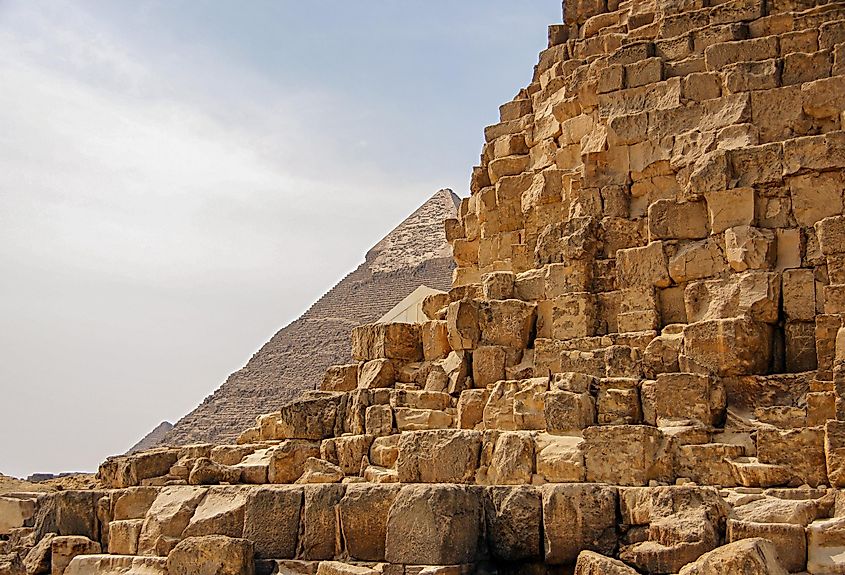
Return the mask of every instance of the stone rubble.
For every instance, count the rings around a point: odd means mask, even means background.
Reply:
[[[500,109],[501,122],[485,129],[486,143],[458,218],[445,224],[456,265],[451,292],[428,299],[424,324],[367,324],[352,330],[352,362],[329,368],[322,387],[260,418],[231,445],[199,444],[110,458],[99,469],[103,490],[0,497],[0,573],[188,574],[431,575],[562,572],[583,575],[845,573],[845,189],[845,3],[810,0],[567,0],[561,24],[552,25],[531,84]]]

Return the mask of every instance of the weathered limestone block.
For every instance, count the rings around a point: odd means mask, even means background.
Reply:
[[[679,357],[683,344],[683,327],[679,325],[677,329],[664,329],[662,333],[651,341],[643,352],[642,361],[644,376],[653,378],[662,373],[673,373],[679,371]],[[646,390],[642,389],[643,395]]]
[[[108,458],[100,467],[97,474],[98,479],[108,488],[122,488],[140,485],[143,480],[166,475],[178,459],[178,450],[168,449],[157,449],[135,455],[112,457]]]
[[[128,519],[124,520],[116,520],[109,523],[108,553],[116,555],[134,555],[138,553],[138,543],[144,520],[142,519]]]
[[[750,225],[754,222],[755,210],[755,193],[753,188],[735,188],[728,190],[722,190],[705,194],[706,199],[710,230],[711,234],[719,234],[730,228]]]
[[[785,466],[779,465],[760,463],[758,458],[754,457],[739,457],[728,461],[737,484],[746,487],[769,487],[785,485],[789,483],[792,478],[792,474]]]
[[[345,492],[347,486],[336,484],[304,485],[304,501],[301,513],[301,528],[299,532],[299,536],[297,557],[307,560],[326,560],[334,558],[342,550],[340,528],[337,517],[338,512],[337,507]],[[267,534],[269,538],[274,532],[285,538],[276,543],[285,545],[284,550],[288,549],[289,542],[293,536],[293,531],[272,531]],[[283,526],[289,526],[293,529],[293,516],[283,519]],[[276,550],[268,545],[267,550]]]
[[[744,456],[745,451],[743,446],[717,443],[707,443],[703,444],[681,445],[677,447],[675,458],[675,472],[678,477],[683,477],[701,485],[717,485],[727,487],[735,486],[736,482],[733,469],[729,461]]]
[[[655,385],[654,406],[657,426],[668,426],[682,422],[692,421],[708,426],[717,426],[725,419],[726,395],[724,386],[714,376],[686,373],[668,373],[658,375]]]
[[[732,516],[739,520],[760,523],[767,523],[790,524],[805,526],[819,518],[826,517],[830,514],[830,501],[811,499],[784,499],[773,497],[766,497],[761,499],[754,499],[741,505],[735,505]]]
[[[399,442],[399,455],[396,463],[400,482],[405,483],[469,483],[473,481],[478,467],[481,447],[481,432],[466,430],[432,430],[402,433]]]
[[[637,386],[638,380],[621,378],[602,380],[597,399],[597,422],[601,425],[615,425],[636,424],[641,422],[642,418],[639,390]]]
[[[725,231],[725,255],[730,266],[734,271],[741,272],[751,269],[771,269],[775,266],[777,258],[776,239],[775,233],[770,230],[748,226],[731,227]]]
[[[236,467],[241,470],[240,482],[247,484],[263,484],[268,483],[268,478],[270,462],[272,458],[274,449],[270,448],[256,450],[253,454],[247,455]]]
[[[276,484],[287,484],[294,483],[303,473],[306,460],[311,457],[320,458],[320,442],[293,439],[284,441],[271,450],[268,472],[268,482]]]
[[[334,439],[339,465],[343,472],[348,476],[358,475],[361,468],[362,458],[368,456],[370,449],[375,437],[371,435],[353,435],[351,436],[342,436]]]
[[[23,561],[23,565],[28,575],[40,575],[50,573],[51,565],[52,540],[58,536],[54,533],[46,533],[28,552]],[[18,575],[13,573],[10,575]]]
[[[374,465],[389,468],[394,467],[399,453],[398,447],[400,438],[398,433],[393,435],[376,438],[370,448],[370,460]]]
[[[432,293],[424,298],[422,305],[423,312],[429,320],[440,320],[444,319],[445,309],[450,303],[450,298],[448,293]],[[447,229],[449,228],[447,219]],[[440,316],[444,314],[444,318]]]
[[[457,407],[457,427],[461,429],[476,429],[483,421],[483,413],[489,394],[488,389],[472,389],[461,392]]]
[[[579,553],[584,550],[594,551],[607,555],[611,554],[617,545],[616,520],[617,493],[615,488],[603,485],[585,484],[543,485],[543,526],[545,562],[552,565],[576,562]]]
[[[527,486],[519,487],[491,487],[485,490],[484,513],[486,524],[487,544],[494,559],[502,561],[524,561],[539,560],[542,548],[541,530],[542,520],[542,500],[540,491],[536,488]]]
[[[620,561],[591,551],[582,551],[578,556],[575,568],[575,575],[637,575],[636,571]]]
[[[378,575],[379,571],[366,566],[336,561],[321,561],[316,566],[316,570],[312,569],[306,571],[302,570],[302,575]],[[290,570],[283,566],[281,572],[290,572],[299,575],[300,571],[296,570]]]
[[[619,558],[646,572],[655,573],[672,573],[718,546],[720,542],[720,525],[728,513],[728,507],[714,488],[689,486],[670,486],[651,488],[632,488],[620,490],[620,507],[622,514],[622,523],[629,526],[647,526],[647,531],[621,550]]]
[[[206,495],[197,507],[188,525],[182,533],[182,537],[213,535],[224,535],[230,537],[243,537],[245,507],[247,502],[248,489],[241,486],[230,486],[209,489]]]
[[[743,317],[732,319],[707,320],[693,323],[684,328],[684,354],[681,359],[681,368],[684,369],[684,359],[711,373],[722,376],[766,373],[770,364],[772,340],[772,330],[771,326]]]
[[[562,433],[580,430],[595,424],[596,418],[595,401],[589,393],[574,393],[567,391],[552,390],[546,393],[544,399],[545,429],[550,433]]]
[[[672,477],[671,456],[666,451],[663,434],[655,427],[636,425],[593,426],[584,430],[584,443],[582,447],[584,454],[587,481],[627,486],[646,485],[652,479],[660,480]]]
[[[530,338],[536,319],[536,306],[532,303],[512,299],[497,301],[480,301],[478,309],[478,324],[480,332],[480,343],[484,345],[494,345],[520,349],[528,348],[530,342]]]
[[[618,250],[616,255],[617,275],[617,284],[626,286],[651,285],[657,287],[668,287],[671,283],[668,270],[668,261],[664,251],[662,242],[654,241],[643,247],[624,249]]]
[[[167,568],[167,559],[163,557],[144,557],[121,555],[79,555],[72,560],[65,570],[65,575],[109,575],[118,574],[169,575]]]
[[[522,485],[530,483],[534,470],[534,440],[530,432],[502,432],[493,434],[485,438],[481,459],[481,463],[476,478],[476,483],[486,485]]]
[[[845,549],[845,518],[839,517],[831,519],[816,521],[807,527],[807,571],[813,574],[838,575],[845,572],[845,561],[842,556],[843,549]]]
[[[397,430],[401,432],[440,429],[446,429],[452,427],[453,418],[450,414],[440,410],[409,408],[402,407],[394,409]]]
[[[320,387],[321,391],[338,392],[350,391],[356,389],[358,385],[358,371],[359,367],[357,363],[356,364],[338,365],[329,367],[325,374],[323,381]]]
[[[81,555],[95,555],[101,553],[101,547],[99,543],[82,536],[59,536],[51,539],[51,575],[63,575],[67,567],[74,557]]]
[[[0,535],[8,535],[12,529],[17,528],[24,527],[29,520],[34,516],[36,509],[36,500],[33,498],[11,497],[0,497]]]
[[[845,487],[845,421],[839,421],[831,420],[826,422],[825,427],[825,435],[824,444],[827,472],[831,487],[841,488]]]
[[[762,538],[771,541],[774,545],[780,562],[785,569],[790,572],[798,572],[806,570],[807,560],[807,545],[804,527],[800,525],[777,523],[758,523],[729,519],[727,526],[727,542],[732,543],[743,539]]]
[[[821,427],[784,430],[765,428],[758,430],[757,439],[757,456],[761,462],[785,466],[792,472],[794,479],[792,484],[796,486],[806,483],[813,487],[823,484],[827,484],[827,476],[824,445],[825,437],[824,431]]]
[[[727,262],[718,241],[711,239],[688,243],[679,248],[677,253],[669,259],[668,268],[669,277],[677,284],[693,280],[716,276],[727,270]]]
[[[525,380],[507,380],[496,383],[491,390],[483,412],[483,421],[486,429],[511,430],[545,429],[545,409],[544,398],[548,388],[549,382],[548,378],[533,378]]]
[[[446,358],[452,351],[449,344],[448,333],[448,326],[446,320],[433,320],[425,323],[421,325],[421,331],[423,350],[423,356],[426,361],[434,361]]]
[[[138,554],[143,555],[152,555],[165,556],[179,541],[195,510],[206,494],[206,490],[199,487],[177,486],[163,488],[150,508],[146,515],[138,543]]]
[[[538,337],[562,340],[595,335],[596,330],[598,309],[594,295],[586,292],[564,294],[552,300],[545,300],[538,303],[537,312],[537,333]]]
[[[782,275],[783,279],[783,302],[784,312],[789,320],[796,321],[813,321],[816,314],[815,282],[813,270],[805,269],[789,269],[784,271]]]
[[[515,273],[501,271],[485,274],[482,278],[482,290],[483,298],[487,300],[505,300],[514,298],[514,291]]]
[[[478,488],[450,485],[407,485],[401,489],[386,518],[386,560],[392,563],[432,565],[448,565],[472,563],[476,559],[482,535],[483,508],[482,503],[483,494]]]
[[[363,561],[385,561],[385,544],[388,521],[388,514],[398,495],[400,487],[396,485],[349,484],[338,506],[338,514],[341,532],[346,550],[351,558]]]
[[[169,575],[255,575],[253,543],[248,540],[215,535],[199,537],[191,537],[182,541],[168,554],[167,563],[167,570]]]
[[[500,346],[480,346],[473,351],[472,356],[472,372],[473,384],[477,387],[486,387],[499,381],[506,379],[505,374],[508,352],[507,348]]]
[[[326,394],[320,396],[296,400],[282,407],[275,423],[275,431],[273,437],[266,437],[262,435],[262,439],[303,439],[319,440],[333,436],[341,396],[337,394]]]
[[[357,388],[362,389],[372,389],[391,388],[395,385],[398,375],[396,371],[396,364],[393,360],[385,359],[375,359],[358,365]]]
[[[708,236],[708,217],[705,202],[677,202],[673,200],[658,200],[650,205],[648,210],[649,240],[672,239],[701,239]]]
[[[554,263],[544,266],[545,272],[543,293],[546,299],[553,299],[562,295],[572,293],[584,292],[589,290],[592,277],[592,262],[581,260],[574,260],[564,263]]]
[[[420,329],[419,324],[391,323],[385,324],[369,324],[356,327],[352,332],[352,352],[353,358],[359,361],[365,361],[382,358],[409,361],[420,361],[422,357],[422,347],[420,335]]]
[[[694,563],[688,565],[681,569],[679,575],[721,575],[727,573],[741,573],[751,575],[784,575],[788,573],[778,559],[777,550],[772,542],[761,538],[745,539],[729,544],[704,554]]]
[[[388,405],[374,405],[366,407],[365,418],[365,430],[368,435],[381,436],[385,436],[390,435],[393,431],[393,409]]]
[[[845,216],[832,216],[815,222],[814,226],[822,253],[825,255],[833,255],[845,253]]]
[[[535,458],[536,474],[549,483],[576,483],[584,481],[586,472],[584,461],[584,455],[581,448],[584,441],[580,436],[562,436],[540,433],[535,438]]]
[[[206,457],[201,457],[196,459],[188,477],[188,483],[191,485],[216,485],[222,483],[227,483],[231,484],[236,483],[240,480],[241,474],[241,469],[237,467],[217,463]]]
[[[450,304],[447,311],[447,327],[449,343],[452,349],[457,351],[464,350],[470,350],[476,347],[481,337],[479,326],[479,313],[478,304],[475,300],[463,299]]]

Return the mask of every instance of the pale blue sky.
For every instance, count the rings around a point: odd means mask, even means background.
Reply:
[[[38,471],[93,470],[106,455],[122,452],[162,420],[176,421],[209,394],[272,335],[363,260],[366,250],[439,188],[449,187],[466,196],[471,166],[477,163],[485,125],[496,122],[498,107],[528,82],[539,51],[546,46],[546,25],[560,21],[560,0],[338,1],[0,0],[0,405],[0,472],[19,476]]]

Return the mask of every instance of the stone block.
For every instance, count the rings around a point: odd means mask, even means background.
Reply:
[[[400,482],[405,483],[468,483],[473,481],[478,467],[481,447],[481,433],[476,431],[445,429],[441,430],[419,431],[402,433],[399,443],[399,455],[396,463]]]
[[[582,448],[585,460],[587,481],[627,486],[637,486],[646,485],[652,479],[659,480],[671,477],[671,457],[666,451],[663,434],[654,427],[638,425],[593,426],[583,431],[584,441]]]
[[[320,443],[315,441],[299,440],[285,440],[271,451],[268,470],[268,482],[275,484],[290,484],[295,482],[303,473],[306,460],[311,457],[320,458]]]
[[[453,422],[453,417],[449,413],[439,410],[400,407],[394,409],[396,427],[399,432],[412,431],[443,429],[451,427]]]
[[[139,555],[153,555],[164,556],[174,547],[181,537],[184,530],[188,525],[197,507],[206,494],[206,490],[200,487],[186,486],[173,486],[162,489],[150,508],[146,515],[139,539],[138,550]]]
[[[744,455],[744,446],[718,443],[699,444],[681,445],[677,447],[675,462],[675,471],[676,475],[690,480],[700,485],[717,485],[727,487],[736,486],[735,474],[729,461]]]
[[[526,486],[519,487],[491,487],[485,490],[484,509],[488,547],[493,558],[499,561],[534,561],[540,559],[542,547],[541,531],[542,519],[542,500],[541,493],[537,488]]]
[[[540,301],[537,307],[537,331],[538,337],[562,340],[595,335],[598,312],[594,295],[587,292],[563,294],[553,300]]]
[[[323,381],[320,388],[322,391],[337,392],[351,391],[357,388],[358,384],[358,364],[337,365],[329,367],[325,374]]]
[[[767,373],[771,357],[772,335],[772,326],[746,318],[707,320],[690,324],[684,328],[684,358],[707,371],[720,376]],[[681,369],[685,368],[682,361]]]
[[[449,344],[447,322],[444,320],[432,320],[421,324],[420,329],[423,352],[423,356],[426,361],[434,361],[447,357],[452,350]]]
[[[486,387],[499,381],[505,379],[505,371],[507,360],[507,349],[501,346],[480,346],[473,351],[472,356],[473,383],[477,387]]]
[[[304,501],[301,513],[301,527],[299,534],[297,557],[307,560],[326,560],[334,558],[342,549],[340,542],[341,533],[338,518],[338,505],[344,494],[347,486],[336,484],[324,484],[320,485],[306,485],[302,488],[304,492]],[[291,525],[292,517],[284,519],[284,525]],[[277,543],[281,545],[289,546],[289,540]]]
[[[735,188],[733,189],[716,191],[705,194],[709,223],[710,233],[719,234],[730,228],[741,226],[748,226],[754,224],[755,212],[755,193],[753,188]]]
[[[475,429],[483,420],[483,411],[487,401],[489,392],[485,389],[472,389],[461,392],[457,407],[457,420],[459,429]]]
[[[348,485],[344,495],[337,506],[338,520],[346,551],[351,559],[362,561],[385,561],[385,545],[388,522],[388,515],[401,487],[397,485],[375,485],[362,483]]]
[[[486,485],[525,485],[530,483],[534,472],[534,440],[530,432],[499,432],[487,436],[482,450],[481,465],[476,476],[476,483]]]
[[[480,332],[480,344],[485,345],[495,345],[519,349],[524,349],[528,347],[536,318],[536,306],[532,303],[513,299],[497,301],[481,301],[478,305],[478,325]]]
[[[708,426],[718,426],[724,421],[726,406],[726,390],[719,380],[709,375],[686,373],[665,373],[657,376],[655,388],[655,413],[658,425],[667,426],[684,422],[693,422]]]
[[[777,260],[776,235],[774,231],[750,226],[732,227],[725,231],[725,256],[730,267],[737,272],[741,272],[751,269],[763,270],[772,269],[776,266]]]
[[[807,544],[804,526],[781,523],[759,523],[729,519],[727,526],[727,542],[732,543],[743,539],[762,538],[771,541],[777,549],[778,557],[783,567],[790,572],[798,572],[806,570],[807,560]]]
[[[814,574],[837,575],[843,572],[842,552],[845,547],[845,517],[838,517],[830,519],[815,521],[807,527],[807,572]]]
[[[693,323],[701,321],[731,318],[745,316],[757,321],[773,324],[779,322],[779,310],[781,290],[780,277],[777,273],[752,271],[739,274],[732,274],[728,278],[690,282],[684,290],[685,313],[689,322]]]
[[[785,343],[785,352],[786,372],[791,373],[798,373],[812,371],[817,368],[817,357],[815,335],[815,324],[811,322],[793,322],[789,321],[784,325]]]
[[[726,573],[741,573],[749,575],[787,575],[787,571],[779,561],[776,547],[771,541],[760,538],[744,539],[728,544],[703,555],[693,563],[686,566],[680,570],[679,575],[718,575]]]
[[[728,264],[718,241],[714,239],[688,243],[680,247],[674,256],[669,259],[668,268],[669,275],[674,282],[678,284],[693,280],[716,276],[727,270]]]
[[[486,429],[510,430],[545,429],[545,407],[544,400],[545,394],[548,390],[548,378],[532,378],[524,380],[506,380],[497,382],[491,389],[483,413],[483,421]]]
[[[825,423],[825,434],[824,445],[827,473],[831,486],[837,488],[841,488],[845,487],[845,422],[841,421],[830,420]]]
[[[74,557],[80,555],[96,555],[101,553],[101,548],[99,543],[91,540],[83,536],[58,536],[51,539],[51,575],[63,575],[67,567]]]
[[[393,409],[388,405],[373,405],[366,408],[365,417],[365,430],[367,434],[377,436],[387,436],[391,434],[394,428],[393,415]]]
[[[543,514],[544,556],[546,565],[572,564],[582,550],[594,551],[607,555],[612,553],[617,546],[616,521],[617,493],[615,488],[603,485],[583,484],[566,484],[562,485],[547,485],[542,488],[543,500]]]
[[[537,474],[546,481],[552,483],[576,483],[585,481],[585,473],[584,456],[582,450],[583,439],[577,436],[562,436],[540,433],[535,438],[535,462]]]
[[[827,483],[827,475],[824,445],[825,437],[824,429],[819,427],[785,430],[769,428],[759,429],[757,437],[757,456],[762,463],[782,465],[789,469],[793,475],[792,484],[797,486],[806,483],[812,487]]]
[[[617,267],[617,284],[628,286],[636,286],[640,285],[662,287],[668,287],[671,282],[668,271],[668,262],[661,242],[655,241],[644,247],[633,248],[618,250],[616,255]]]
[[[126,520],[118,520],[109,522],[108,541],[108,553],[116,555],[136,555],[138,552],[138,542],[143,525],[144,519],[128,519]]]
[[[387,517],[387,543],[386,560],[392,563],[430,565],[448,565],[472,563],[476,560],[482,537],[483,512],[482,492],[476,488],[453,485],[404,485]]]
[[[576,393],[559,390],[552,390],[546,393],[544,403],[545,429],[551,433],[562,433],[581,430],[595,424],[596,417],[595,410],[595,401],[589,393]]]
[[[574,575],[636,575],[637,572],[621,561],[590,551],[582,551],[578,556],[575,567]]]
[[[649,241],[664,239],[700,239],[708,236],[708,217],[705,202],[677,202],[673,200],[664,199],[652,203],[648,209],[648,219]]]
[[[253,543],[248,540],[215,535],[199,537],[189,537],[177,544],[167,557],[167,571],[169,575],[255,575]]]
[[[783,272],[782,276],[783,308],[788,320],[797,321],[813,321],[816,314],[815,281],[813,270],[807,269],[790,269]]]
[[[224,535],[230,537],[243,537],[244,518],[248,492],[247,488],[240,486],[223,486],[209,489],[205,497],[197,507],[188,525],[182,533],[182,537],[213,535]]]
[[[275,422],[275,432],[273,437],[263,437],[263,439],[306,439],[319,440],[333,436],[340,400],[340,396],[336,394],[326,394],[315,397],[296,400],[281,407]],[[359,376],[359,386],[362,380]]]
[[[422,347],[420,338],[419,325],[402,323],[388,323],[384,324],[370,324],[359,326],[353,329],[352,336],[352,354],[354,359],[361,361],[386,358],[408,361],[418,361],[422,359]]]
[[[249,492],[244,512],[243,537],[253,542],[255,555],[258,559],[291,559],[296,556],[299,539],[300,521],[304,499],[302,487],[260,487]]]
[[[64,571],[65,575],[111,575],[117,573],[126,574],[142,573],[146,575],[169,575],[166,557],[142,557],[123,555],[82,555],[74,558]]]

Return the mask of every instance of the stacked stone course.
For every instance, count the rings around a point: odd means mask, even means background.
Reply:
[[[845,235],[845,3],[807,0],[568,0],[562,24],[553,26],[530,85],[501,108],[501,122],[486,129],[486,143],[458,217],[445,225],[457,266],[451,291],[428,299],[424,324],[366,324],[352,330],[352,362],[328,369],[321,388],[260,418],[231,445],[196,445],[110,459],[99,469],[104,492],[64,492],[41,500],[10,540],[30,538],[29,564],[43,557],[44,540],[65,550],[67,536],[85,536],[113,554],[76,556],[64,573],[198,573],[214,563],[213,573],[391,574],[574,573],[578,575],[845,574]]]

